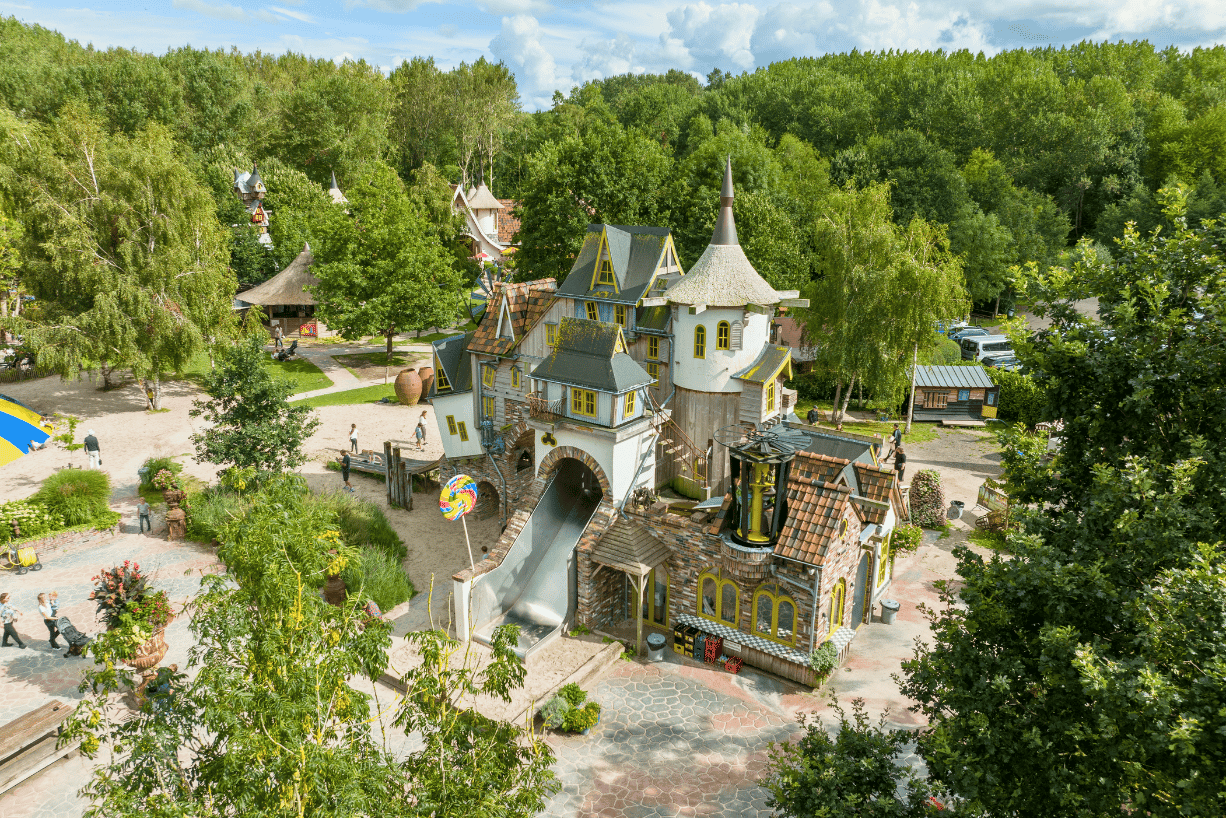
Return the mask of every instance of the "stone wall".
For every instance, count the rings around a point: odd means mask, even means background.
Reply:
[[[78,527],[48,535],[37,539],[20,540],[3,546],[6,551],[10,547],[19,549],[33,547],[40,557],[40,561],[52,550],[57,554],[66,554],[102,543],[115,538],[121,533],[121,523],[117,523],[114,527],[102,529],[94,529],[86,527]]]

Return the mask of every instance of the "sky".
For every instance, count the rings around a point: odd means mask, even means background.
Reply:
[[[238,0],[42,0],[26,3],[0,0],[0,14],[53,29],[71,39],[100,48],[126,47],[157,54],[182,45],[280,53],[292,51],[335,60],[364,59],[389,71],[413,56],[432,56],[444,69],[482,57],[507,64],[515,73],[524,109],[548,108],[555,89],[565,93],[581,82],[631,72],[664,72],[673,67],[703,78],[714,68],[737,74],[783,59],[859,50],[967,49],[990,56],[1004,49],[1101,41],[1146,39],[1160,47],[1174,45],[1187,49],[1226,42],[1226,3],[1222,0],[995,0],[840,0],[712,3],[681,0],[454,0],[273,0],[277,5]]]

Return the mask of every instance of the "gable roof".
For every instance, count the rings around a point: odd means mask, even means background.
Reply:
[[[563,316],[558,329],[557,344],[549,356],[531,372],[534,378],[611,393],[620,393],[653,383],[653,379],[625,350],[620,325]]]
[[[838,535],[839,522],[843,519],[851,494],[850,487],[799,476],[793,472],[789,476],[786,492],[788,507],[788,517],[775,547],[775,553],[779,556],[812,565],[823,564],[829,545]]]
[[[916,366],[915,387],[984,388],[990,388],[994,386],[983,366]]]
[[[308,244],[304,244],[304,248],[296,258],[285,268],[267,281],[249,290],[237,294],[236,299],[247,303],[264,306],[299,305],[313,305],[318,302],[305,288],[316,284],[320,280],[309,272],[314,260]]]
[[[755,361],[743,370],[733,375],[733,377],[744,381],[762,384],[777,377],[782,369],[787,369],[787,376],[791,378],[790,355],[790,347],[769,345],[764,348]]]
[[[642,526],[624,517],[620,518],[605,532],[591,552],[591,560],[635,576],[643,576],[666,561],[670,554],[668,547]]]
[[[505,355],[515,348],[535,323],[544,315],[555,300],[556,283],[554,279],[549,278],[520,283],[495,282],[489,304],[469,346],[470,351],[479,353]],[[514,338],[500,337],[500,331],[504,313],[504,307],[511,320],[511,327]]]
[[[453,336],[436,341],[432,344],[437,362],[443,370],[451,389],[451,393],[460,393],[470,391],[472,387],[471,368],[471,358],[467,353],[469,344],[475,334],[471,332],[466,334]],[[436,377],[431,390],[432,396],[437,395],[438,379]]]
[[[660,262],[669,241],[670,231],[662,227],[590,224],[587,229],[583,243],[570,272],[559,290],[559,294],[572,298],[600,298],[621,303],[634,304],[644,295]],[[606,237],[617,286],[593,284],[602,238]]]

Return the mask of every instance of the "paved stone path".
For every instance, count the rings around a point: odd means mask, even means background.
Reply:
[[[314,364],[333,382],[332,386],[296,394],[289,399],[293,401],[375,385],[378,381],[362,381],[332,356],[378,351],[382,351],[386,348],[355,344],[351,346],[309,347],[298,346],[297,354]],[[429,356],[433,352],[430,344],[409,343],[393,345],[394,351],[411,353],[421,356]]]

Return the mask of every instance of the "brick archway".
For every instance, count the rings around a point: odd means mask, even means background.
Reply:
[[[546,484],[560,465],[562,461],[569,458],[577,460],[590,469],[596,477],[601,486],[606,498],[612,499],[611,485],[603,470],[597,461],[584,451],[575,447],[561,446],[555,448],[542,459],[538,471],[538,478],[542,484]]]

